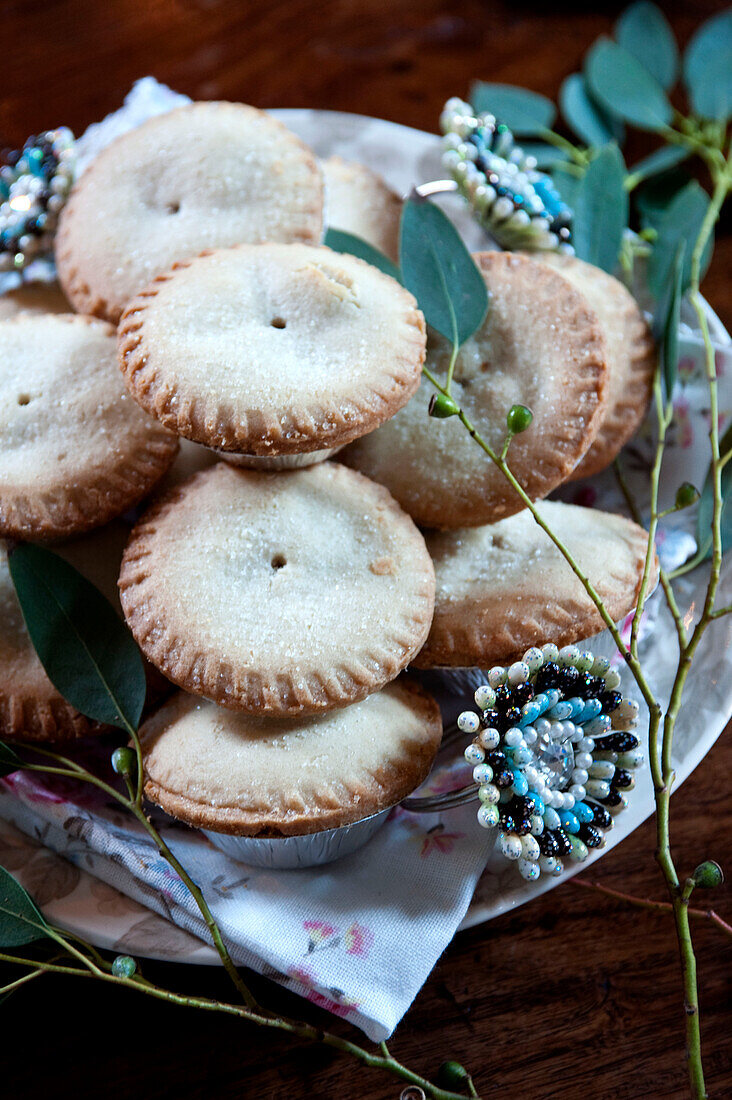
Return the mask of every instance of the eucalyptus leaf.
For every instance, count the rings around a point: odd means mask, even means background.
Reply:
[[[712,525],[714,501],[712,470],[710,465],[698,505],[696,530],[697,550],[695,557],[701,562],[711,556],[713,542]],[[732,545],[732,509],[730,505],[732,497],[732,462],[728,462],[721,473],[721,496],[723,504],[720,522],[722,553],[727,552]],[[732,424],[720,441],[720,455],[724,455],[732,446]]]
[[[48,925],[27,892],[5,868],[0,865],[0,947],[5,948],[16,947],[48,937]]]
[[[690,151],[685,147],[670,145],[661,147],[631,167],[630,175],[636,178],[636,182],[639,183],[653,176],[658,175],[680,164],[690,156]]]
[[[732,114],[732,9],[728,9],[704,23],[693,36],[686,50],[683,63],[684,77],[693,111],[704,118],[726,122]]]
[[[677,374],[679,338],[680,310],[683,293],[682,279],[686,241],[680,241],[675,256],[661,347],[661,360],[667,401],[671,400]]]
[[[351,254],[365,261],[401,283],[401,274],[397,265],[386,256],[373,246],[358,236],[333,228],[328,228],[324,240],[325,245],[337,252]]]
[[[709,205],[709,196],[696,181],[692,181],[679,191],[654,223],[657,235],[648,264],[648,281],[651,291],[657,299],[662,299],[671,278],[678,245],[683,241],[687,243],[681,279],[683,291],[689,286],[693,248]],[[711,259],[711,245],[706,248],[702,261],[702,275]]]
[[[639,185],[633,196],[635,207],[639,215],[642,228],[655,227],[667,208],[678,194],[689,182],[689,176],[687,171],[678,168],[668,170],[650,178],[646,181]]]
[[[10,570],[30,638],[49,679],[69,703],[91,719],[123,728],[137,728],[145,698],[146,682],[141,656],[133,639],[111,605],[93,585],[66,561],[46,548],[30,544],[18,544],[9,555]]]
[[[551,145],[540,142],[522,142],[522,148],[526,154],[534,157],[537,163],[537,167],[542,170],[551,168],[556,164],[568,161],[568,153],[564,150]]]
[[[659,83],[634,56],[621,46],[606,38],[600,38],[589,51],[585,59],[584,71],[592,95],[609,113],[640,129],[649,130],[659,130],[670,123],[673,116],[672,107]]]
[[[472,85],[470,91],[470,102],[477,113],[488,112],[494,114],[498,122],[507,125],[516,136],[540,136],[543,131],[551,127],[556,117],[556,109],[551,100],[537,93],[517,86],[476,81]]]
[[[641,0],[628,8],[620,17],[615,27],[615,37],[620,46],[632,54],[657,81],[667,91],[674,85],[678,72],[678,48],[674,34],[663,12],[654,4],[645,0]]]
[[[604,147],[590,164],[575,193],[573,206],[572,239],[578,257],[608,272],[613,272],[617,266],[623,233],[628,223],[628,194],[624,187],[625,167],[622,155],[616,145],[612,144]]]
[[[552,173],[552,177],[562,199],[570,209],[574,210],[577,195],[581,186],[583,173],[578,171],[575,166],[569,163],[562,162],[555,165]]]
[[[19,769],[22,765],[22,761],[10,747],[3,742],[0,742],[0,777],[10,774]]]
[[[412,198],[405,203],[402,214],[400,232],[400,259],[404,285],[416,298],[427,322],[455,344],[463,344],[482,324],[489,305],[485,282],[470,253],[449,218],[436,206],[425,200]]]
[[[566,78],[561,86],[559,94],[559,102],[564,119],[580,138],[589,146],[602,146],[616,140],[621,143],[625,135],[622,123],[607,114],[600,105],[596,103],[589,93],[583,74],[575,73]]]

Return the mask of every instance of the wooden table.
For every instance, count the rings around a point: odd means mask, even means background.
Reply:
[[[434,130],[442,103],[451,94],[464,94],[472,77],[524,84],[555,98],[562,77],[577,69],[583,53],[598,34],[608,31],[622,5],[604,4],[602,14],[571,15],[568,5],[546,14],[545,5],[443,0],[275,0],[269,3],[205,0],[8,0],[2,5],[4,42],[0,140],[10,145],[45,127],[65,122],[77,132],[119,105],[134,79],[148,73],[195,98],[241,100],[261,106],[310,106],[371,114]],[[683,1020],[676,946],[670,919],[568,884],[514,913],[455,938],[391,1043],[395,1054],[430,1077],[445,1058],[456,1058],[472,1069],[482,1097],[611,1100],[684,1097]],[[401,1085],[326,1051],[209,1016],[162,1006],[116,991],[49,980],[44,989],[21,991],[5,1009],[3,1082],[9,1094],[73,1096],[78,1100],[153,1097],[217,1100],[252,1098],[397,1100]],[[674,800],[673,840],[678,866],[686,873],[704,857],[732,862],[730,798],[725,796],[732,767],[732,747],[722,739]],[[694,924],[700,974],[704,1049],[710,1094],[719,1098],[732,1094],[730,940],[703,919]],[[649,821],[587,876],[638,896],[664,896],[653,858],[654,829]],[[149,964],[145,972],[184,991],[226,995],[226,984],[218,971]],[[729,327],[732,245],[726,223],[704,291]],[[722,5],[711,0],[664,4],[681,40]],[[274,987],[258,983],[271,1006],[303,1015],[348,1036],[350,1028]],[[33,1034],[42,1053],[30,1063],[10,1056]],[[724,887],[712,902],[729,921],[732,908]]]

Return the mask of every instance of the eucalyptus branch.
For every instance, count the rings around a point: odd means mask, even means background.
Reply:
[[[43,975],[44,971],[42,967],[33,970],[12,982],[0,987],[0,998],[7,995],[26,984]]]
[[[574,877],[568,881],[574,886],[592,890],[643,909],[667,913],[673,913],[673,906],[671,902],[638,897],[606,886],[596,881],[586,881],[578,877]],[[708,920],[726,934],[732,937],[732,927],[712,909],[690,908],[688,910],[689,916]]]

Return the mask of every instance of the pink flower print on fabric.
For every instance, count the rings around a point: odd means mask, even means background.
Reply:
[[[367,958],[375,938],[373,932],[367,927],[356,922],[353,922],[346,931],[344,935],[344,945],[347,954],[363,958]]]
[[[308,935],[307,955],[311,955],[315,951],[338,946],[341,941],[338,928],[326,922],[309,920],[303,922],[303,927]]]
[[[453,849],[457,841],[463,838],[466,834],[458,832],[452,833],[446,832],[444,824],[439,823],[422,836],[420,858],[425,858],[434,853],[449,854]]]
[[[344,1018],[358,1008],[360,1002],[347,998],[343,992],[335,988],[329,989],[330,998],[314,988],[316,977],[310,969],[303,967],[288,970],[288,976],[305,988],[305,997],[312,1003],[340,1017]]]

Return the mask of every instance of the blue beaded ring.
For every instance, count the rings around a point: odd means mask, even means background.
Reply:
[[[557,875],[563,871],[565,856],[578,863],[586,859],[590,849],[604,846],[604,833],[612,827],[614,814],[628,807],[625,793],[635,786],[632,770],[644,763],[637,736],[631,732],[637,725],[638,704],[621,697],[619,672],[609,668],[609,662],[571,644],[560,650],[554,643],[529,649],[520,660],[508,668],[496,667],[488,672],[488,683],[479,686],[474,695],[477,711],[466,710],[456,719],[459,731],[475,736],[463,754],[473,769],[474,785],[446,796],[406,800],[406,809],[431,812],[479,799],[478,822],[487,829],[497,828],[500,850],[507,859],[516,861],[522,877],[533,882],[543,873]]]
[[[510,129],[488,112],[475,115],[470,105],[456,97],[445,104],[440,121],[444,139],[443,165],[450,174],[460,192],[469,202],[478,221],[502,247],[509,250],[550,251],[558,250],[572,254],[571,227],[572,211],[562,200],[550,176],[538,170],[535,158],[526,154],[515,141]]]
[[[55,233],[59,214],[65,203],[72,186],[75,169],[74,137],[69,129],[62,127],[27,139],[22,150],[11,151],[3,155],[4,164],[0,168],[0,272],[21,271],[34,260],[52,258]]]

